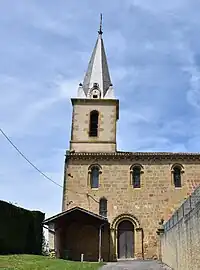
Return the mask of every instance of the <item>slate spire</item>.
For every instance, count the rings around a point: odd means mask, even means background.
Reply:
[[[82,87],[84,93],[86,97],[90,97],[90,91],[92,91],[92,89],[98,88],[101,94],[100,97],[102,98],[106,98],[107,92],[111,93],[111,89],[113,91],[109,72],[106,55],[102,36],[103,33],[102,28],[102,14],[101,14],[99,31],[98,32],[98,37],[93,51],[90,59],[86,73],[84,79]],[[110,98],[114,95],[112,94],[108,94],[109,98]]]

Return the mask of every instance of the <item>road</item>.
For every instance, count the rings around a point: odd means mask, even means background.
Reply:
[[[147,260],[143,261],[137,260],[133,260],[135,261],[121,261],[110,263],[109,263],[101,268],[101,270],[170,270],[170,268],[165,266],[160,263],[156,261]]]

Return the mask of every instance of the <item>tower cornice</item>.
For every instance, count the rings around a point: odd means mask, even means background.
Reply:
[[[116,117],[118,121],[119,117],[119,100],[117,99],[95,99],[79,98],[71,98],[71,102],[73,106],[76,105],[101,105],[101,104],[105,106],[106,105],[114,105],[112,104],[116,105]]]

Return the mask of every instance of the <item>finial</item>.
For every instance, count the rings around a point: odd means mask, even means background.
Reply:
[[[102,27],[102,12],[100,15],[100,25],[99,32],[98,30],[99,35],[102,35],[103,34]]]

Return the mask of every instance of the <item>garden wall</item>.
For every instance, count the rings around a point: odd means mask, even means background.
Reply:
[[[200,270],[200,186],[194,192],[182,205],[173,215],[169,221],[164,225],[164,234],[161,235],[161,249],[162,261],[173,269],[176,270]]]

